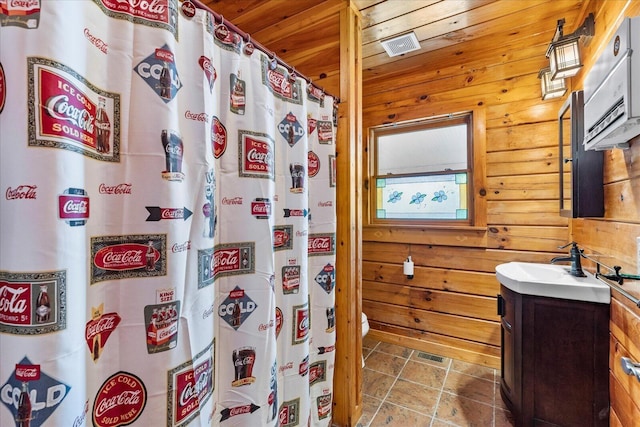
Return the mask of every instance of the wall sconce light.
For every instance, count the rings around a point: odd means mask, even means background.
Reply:
[[[563,35],[564,18],[557,21],[557,27],[553,38],[547,50],[546,55],[550,62],[550,76],[551,80],[562,79],[575,76],[583,65],[581,59],[579,41],[582,36],[588,38],[592,37],[595,32],[595,23],[593,13],[590,13],[587,17],[582,25],[575,31],[568,35]]]
[[[542,100],[546,100],[560,97],[564,95],[567,90],[564,78],[560,79],[552,80],[551,77],[551,71],[549,67],[541,69],[538,76],[541,80]]]

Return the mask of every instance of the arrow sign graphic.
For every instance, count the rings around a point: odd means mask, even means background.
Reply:
[[[306,217],[309,211],[306,209],[286,209],[285,207],[284,212],[284,217],[287,218],[293,216],[297,216]]]
[[[169,208],[151,207],[147,206],[146,208],[149,212],[149,216],[147,217],[146,221],[159,221],[162,219],[184,219],[185,221],[193,214],[186,207],[182,208]]]

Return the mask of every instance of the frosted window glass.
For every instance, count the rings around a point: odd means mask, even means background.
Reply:
[[[400,133],[381,135],[377,137],[377,145],[378,175],[402,174],[463,170],[467,170],[467,124],[459,124],[444,127],[432,128]]]

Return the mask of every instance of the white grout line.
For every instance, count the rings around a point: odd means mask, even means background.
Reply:
[[[470,376],[482,380],[489,381],[484,378],[453,370],[453,359],[449,357],[446,368],[428,362],[424,362],[418,359],[414,360],[411,357],[420,350],[415,350],[404,347],[411,351],[407,357],[402,368],[399,371],[385,396],[381,399],[369,395],[372,399],[380,400],[380,404],[371,418],[368,424],[362,426],[369,427],[371,423],[379,413],[382,406],[385,403],[403,408],[416,413],[423,414],[422,412],[413,410],[409,408],[386,401],[391,391],[398,381],[403,371],[410,360],[419,363],[441,369],[445,369],[445,376],[439,391],[438,397],[434,406],[433,413],[431,417],[430,427],[432,427],[436,419],[436,414],[445,386],[449,373],[452,371]],[[465,397],[470,400],[492,408],[492,422],[491,427],[495,427],[496,421],[496,412],[498,408],[496,406],[496,396],[495,381],[499,371],[493,369],[494,378],[493,397],[493,404],[489,404],[485,402]],[[402,356],[385,352],[381,350],[376,350],[381,342],[378,342],[371,350],[367,358],[372,354],[374,350],[386,355],[402,358]],[[407,379],[403,380],[429,388],[437,390],[437,388],[430,387],[424,384]],[[452,427],[456,427],[458,425],[442,420],[437,420]],[[391,376],[387,373],[378,371],[374,369],[368,368],[372,371]],[[454,393],[446,392],[449,394],[456,394]]]
[[[366,427],[370,425],[375,418],[379,412],[381,407],[382,407],[394,386],[398,380],[403,370],[410,359],[412,354],[416,350],[411,350],[411,351],[405,361],[404,365],[399,371],[391,385],[386,395],[382,398],[380,403],[377,409],[373,415],[369,423]],[[388,355],[390,354],[382,352],[379,352]],[[372,370],[376,372],[380,372],[378,371]],[[393,357],[398,357],[397,355]]]
[[[453,361],[453,359],[449,358],[449,362],[448,366],[446,370],[445,376],[442,383],[439,394],[434,407],[432,418],[430,425],[430,427],[434,425],[433,424],[436,419],[436,415],[439,404],[446,382],[449,372],[450,372]]]

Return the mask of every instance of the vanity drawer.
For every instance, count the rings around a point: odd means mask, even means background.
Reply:
[[[640,419],[640,408],[638,404],[640,400],[640,381],[633,375],[626,375],[622,368],[621,359],[625,357],[636,363],[640,362],[640,310],[623,297],[617,298],[615,294],[611,301],[610,326],[611,333],[609,366],[610,370],[610,380],[611,410],[614,415],[613,419],[617,418],[623,426],[634,425],[635,420]]]

